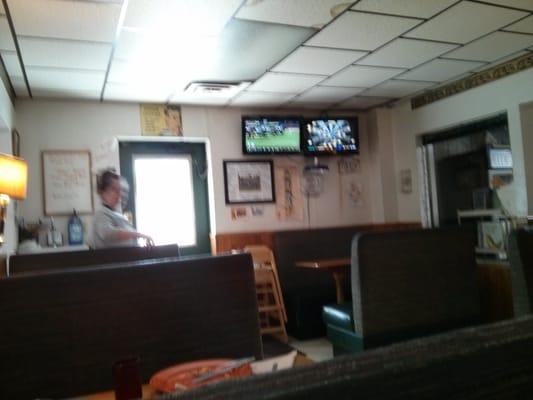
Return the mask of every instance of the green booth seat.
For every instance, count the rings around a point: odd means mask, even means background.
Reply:
[[[370,232],[357,234],[352,241],[351,283],[352,303],[332,304],[323,307],[322,317],[327,329],[327,335],[333,346],[334,355],[356,352],[463,327],[480,324],[480,305],[476,279],[475,248],[475,235],[471,229],[459,228],[441,228],[437,229],[418,229],[384,232]]]

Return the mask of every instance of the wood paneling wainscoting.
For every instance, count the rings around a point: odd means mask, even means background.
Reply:
[[[257,232],[219,233],[211,237],[213,254],[244,248],[247,245],[265,245],[272,249],[274,246],[274,236],[278,231],[260,231]],[[337,227],[340,228],[354,228],[354,230],[363,231],[390,230],[397,229],[408,229],[419,228],[422,226],[417,222],[408,222],[405,223],[371,224]],[[326,229],[335,227],[324,228],[300,229],[302,231]]]

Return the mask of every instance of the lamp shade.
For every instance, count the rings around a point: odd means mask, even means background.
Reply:
[[[0,193],[8,196],[12,198],[20,200],[26,198],[28,168],[27,163],[22,159],[5,154],[0,154]]]

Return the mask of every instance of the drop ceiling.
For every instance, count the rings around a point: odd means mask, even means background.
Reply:
[[[490,68],[513,57],[533,52],[533,0],[365,0],[346,2],[338,0],[7,0],[7,9],[0,3],[0,55],[17,97],[90,99],[105,101],[125,101],[246,107],[309,108],[322,110],[365,109],[421,93],[451,80]],[[226,93],[211,94],[185,90],[192,82],[222,82],[243,83]]]

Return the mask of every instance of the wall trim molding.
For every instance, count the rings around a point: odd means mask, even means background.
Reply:
[[[466,78],[462,79],[456,81],[418,96],[411,99],[411,108],[415,109],[454,95],[500,79],[533,67],[533,53],[529,53],[513,59],[489,69],[475,74]]]

